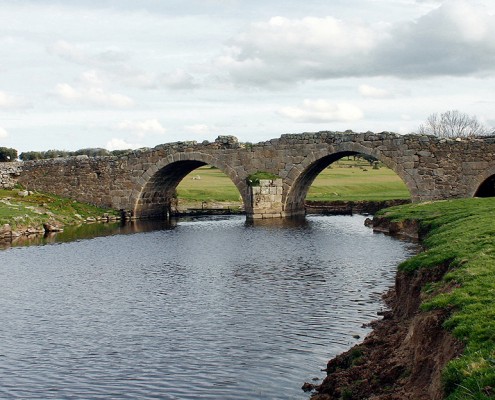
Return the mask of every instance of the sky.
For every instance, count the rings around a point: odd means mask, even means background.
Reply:
[[[101,147],[109,150],[148,147],[175,141],[213,141],[218,135],[233,135],[243,142],[258,142],[278,137],[282,134],[323,131],[390,131],[404,134],[416,131],[430,114],[456,110],[475,116],[488,127],[495,127],[495,1],[489,0],[182,0],[0,0],[0,147],[12,147],[19,151],[68,150]]]

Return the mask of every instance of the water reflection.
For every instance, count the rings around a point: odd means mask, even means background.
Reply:
[[[328,359],[356,343],[355,333],[363,337],[368,330],[361,326],[376,317],[382,306],[379,295],[392,284],[396,265],[415,249],[407,243],[376,234],[365,228],[361,217],[308,217],[306,221],[257,221],[248,224],[242,216],[220,217],[200,217],[160,223],[137,222],[115,227],[97,224],[86,226],[93,240],[81,240],[80,232],[72,237],[78,240],[54,246],[33,246],[3,250],[0,266],[0,290],[3,308],[0,318],[0,398],[58,398],[265,399],[308,399],[299,387],[319,374]],[[54,241],[72,240],[64,235],[56,235]]]
[[[308,219],[304,216],[294,216],[296,217],[286,218],[260,219],[247,219],[245,223],[245,227],[254,227],[258,228],[261,227],[269,229],[290,228],[294,228],[303,229],[309,227]]]
[[[79,240],[115,235],[154,231],[154,230],[173,229],[177,226],[177,220],[173,219],[168,221],[146,220],[140,220],[110,223],[87,223],[80,225],[66,226],[62,232],[47,232],[43,234],[24,235],[5,240],[0,242],[0,249],[6,249],[11,247],[41,245],[69,242]]]

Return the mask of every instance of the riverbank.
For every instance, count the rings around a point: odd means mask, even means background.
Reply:
[[[373,323],[373,332],[359,345],[330,361],[327,366],[327,376],[321,385],[315,387],[317,392],[312,398],[316,400],[373,398],[378,399],[495,399],[495,223],[495,198],[442,201],[396,207],[385,210],[375,217],[373,224],[380,231],[390,231],[398,235],[403,231],[410,237],[412,228],[422,240],[425,251],[401,264],[398,270],[395,287],[384,298],[391,309],[383,315],[383,319]]]
[[[27,191],[22,189],[1,189],[0,194],[0,241],[9,241],[21,236],[36,235],[63,230],[63,226],[97,222],[115,222],[121,218],[116,210],[104,209],[58,196],[50,194]]]

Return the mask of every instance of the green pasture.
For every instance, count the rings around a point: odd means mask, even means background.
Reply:
[[[320,173],[313,183],[308,193],[307,200],[320,201],[343,200],[375,200],[406,199],[411,198],[408,189],[399,177],[390,169],[381,165],[377,170],[364,160],[354,160],[350,158],[336,162]],[[204,166],[194,171],[183,179],[177,189],[178,197],[181,204],[208,202],[240,202],[240,196],[238,190],[228,177],[218,170],[208,166]]]
[[[182,180],[177,188],[177,193],[180,205],[184,205],[200,207],[203,202],[210,203],[231,203],[237,205],[242,203],[239,192],[231,180],[223,173],[219,170],[206,165],[193,171]]]

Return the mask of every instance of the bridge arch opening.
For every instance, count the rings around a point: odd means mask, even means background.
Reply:
[[[219,213],[241,211],[243,207],[243,201],[238,189],[230,179],[222,171],[215,167],[210,165],[204,165],[189,173],[177,186],[177,211],[181,213],[184,212],[198,212]]]
[[[485,179],[478,188],[475,194],[475,197],[495,197],[495,174],[494,174]]]
[[[164,218],[176,212],[178,204],[177,189],[182,181],[189,175],[190,180],[200,179],[203,174],[193,172],[199,168],[203,168],[203,171],[210,169],[216,169],[223,176],[224,186],[226,182],[231,182],[237,192],[236,199],[242,203],[246,204],[244,200],[246,191],[241,180],[234,181],[228,173],[205,161],[195,160],[182,160],[169,163],[158,169],[151,175],[142,188],[136,202],[133,214],[140,218]],[[184,191],[184,184],[182,187]]]
[[[294,181],[286,198],[286,210],[292,215],[305,213],[307,203],[317,206],[319,202],[340,201],[354,201],[409,200],[411,196],[411,185],[399,172],[392,168],[394,164],[387,160],[381,160],[369,154],[357,151],[342,151],[324,156],[311,163]]]

